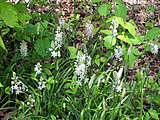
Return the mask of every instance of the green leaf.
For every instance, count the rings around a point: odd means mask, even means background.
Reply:
[[[10,87],[6,87],[5,89],[5,93],[9,95],[10,95],[11,88]]]
[[[101,16],[107,16],[105,15],[109,14],[110,11],[108,10],[111,9],[111,4],[102,4],[99,8],[98,6],[98,11]]]
[[[152,40],[156,38],[160,35],[160,28],[156,27],[154,28],[153,28],[147,32],[146,36],[145,34],[145,39]]]
[[[27,24],[24,29],[25,33],[30,34],[28,35],[32,34],[36,34],[37,32],[37,31],[34,25],[30,24]]]
[[[7,4],[3,3],[2,5],[1,3],[1,16],[3,21],[4,19],[5,24],[8,25],[8,26],[13,28],[14,27],[20,27],[18,24],[18,20],[17,13],[12,5]]]
[[[47,75],[52,75],[51,71],[47,68],[43,68],[43,69]]]
[[[134,67],[134,63],[136,59],[136,58],[133,54],[129,54],[129,63],[128,63],[131,68],[133,68]]]
[[[143,37],[141,36],[135,35],[137,36],[132,39],[131,37],[130,41],[133,42],[131,43],[135,45],[140,44],[143,42]]]
[[[47,30],[48,24],[47,22],[39,22],[35,24],[35,28],[38,30],[39,28],[39,32],[41,32],[42,33],[46,28]]]
[[[25,14],[19,13],[18,15],[18,19],[22,24],[26,24],[26,21],[30,20],[32,17],[30,15],[23,13]]]
[[[124,3],[120,0],[114,0],[115,4],[114,3],[115,14],[117,17],[121,17],[124,21],[126,21],[126,17],[127,9]]]
[[[2,37],[7,34],[10,30],[9,28],[5,28],[1,29],[2,33],[1,32]]]
[[[145,120],[149,120],[150,117],[149,116],[148,112],[145,112]]]
[[[68,49],[70,52],[70,57],[71,59],[75,59],[77,57],[77,53],[78,49],[74,47],[70,46],[69,45]]]
[[[51,85],[50,84],[46,84],[47,90],[50,90],[51,89]]]
[[[102,62],[106,62],[107,61],[106,57],[100,57],[100,61]]]
[[[47,51],[49,51],[49,47],[51,46],[50,43],[51,42],[47,39],[38,39],[37,41],[36,39],[35,47],[36,51],[39,55],[43,57],[46,56]]]
[[[126,21],[125,27],[129,32],[131,35],[135,37],[136,32],[135,29],[135,28],[131,23],[127,22]]]
[[[100,59],[98,58],[96,58],[94,62],[95,62],[97,66],[100,66]]]
[[[104,38],[104,44],[107,49],[111,49],[116,43],[116,38],[112,36],[108,36]]]
[[[118,35],[117,38],[131,45],[132,43],[128,37],[123,35]]]
[[[1,36],[0,37],[0,45],[3,49],[7,51],[6,47],[5,46]]]
[[[152,109],[152,108],[148,111],[152,118],[156,119],[157,120],[159,119],[157,111]]]
[[[101,2],[103,0],[91,0],[93,1],[89,2],[91,4]]]
[[[100,33],[103,33],[107,35],[111,35],[111,30],[100,30]]]
[[[132,53],[135,55],[141,55],[141,52],[138,51],[138,48],[137,50],[134,46],[132,49]]]
[[[0,88],[4,87],[0,82]]]

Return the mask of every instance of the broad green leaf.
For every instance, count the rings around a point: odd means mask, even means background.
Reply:
[[[143,37],[141,36],[137,36],[135,37],[130,39],[130,41],[133,42],[131,43],[135,45],[140,44],[143,42]]]
[[[48,24],[47,22],[39,22],[37,23],[36,23],[35,27],[37,31],[41,32],[42,33],[46,28],[47,30]]]
[[[18,19],[22,24],[26,24],[26,21],[30,20],[32,17],[28,14],[23,13],[25,14],[21,13],[19,13],[18,15]]]
[[[43,57],[46,56],[47,50],[48,52],[51,45],[49,40],[47,39],[38,39],[37,41],[36,39],[35,47],[36,51],[39,55]]]
[[[156,38],[160,35],[160,28],[156,27],[154,28],[153,28],[147,32],[146,36],[145,34],[145,39],[152,40]]]
[[[131,35],[135,37],[135,32],[136,34],[135,28],[131,23],[127,22],[126,21],[125,27],[129,32]]]
[[[109,14],[109,9],[111,9],[111,4],[102,4],[99,8],[98,6],[98,11],[101,16],[107,16],[105,15]]]
[[[77,57],[77,53],[78,49],[74,47],[70,46],[69,45],[68,49],[70,52],[70,57],[71,59],[75,59]]]
[[[111,35],[111,30],[100,30],[100,33],[103,33],[107,35]]]
[[[28,35],[32,34],[36,34],[37,32],[37,31],[34,25],[30,24],[27,24],[24,29],[25,33],[30,34]]]
[[[6,87],[5,89],[5,93],[9,95],[10,95],[11,88],[10,87]]]
[[[47,91],[48,90],[52,89],[51,88],[51,85],[50,84],[46,84]]]
[[[152,108],[148,111],[152,118],[157,119],[155,120],[159,120],[158,114],[156,110],[153,110]]]
[[[131,68],[135,67],[134,66],[135,60],[136,62],[136,58],[133,54],[129,54],[129,61],[128,62],[130,63],[128,63]]]
[[[47,75],[52,75],[51,71],[47,68],[43,68],[43,69]]]
[[[118,17],[120,17],[125,21],[126,21],[126,17],[127,9],[124,3],[120,0],[114,0],[115,4],[114,2],[115,15]]]
[[[1,16],[4,21],[7,26],[8,24],[8,26],[13,28],[14,27],[20,27],[18,24],[18,20],[17,13],[12,5],[7,4],[3,3],[2,5],[1,3]]]
[[[120,24],[124,29],[125,27],[125,22],[124,21],[121,17],[117,17],[119,25]]]
[[[0,88],[4,87],[0,82]]]
[[[7,51],[6,47],[5,46],[1,36],[0,37],[0,45],[3,49]]]
[[[138,51],[138,48],[137,50],[134,46],[132,49],[132,53],[135,55],[141,55],[141,52]]]
[[[104,44],[107,49],[111,49],[116,43],[116,38],[112,36],[108,36],[104,38]]]
[[[2,37],[7,34],[10,30],[9,28],[5,28],[1,29],[2,34],[1,32]]]
[[[97,58],[95,60],[96,65],[99,66],[100,66],[100,60],[101,59]]]
[[[118,35],[117,38],[131,45],[132,43],[128,37],[123,35]]]
[[[100,57],[100,61],[102,62],[106,62],[107,61],[106,57]]]
[[[145,120],[149,120],[150,117],[149,116],[148,112],[145,112]]]

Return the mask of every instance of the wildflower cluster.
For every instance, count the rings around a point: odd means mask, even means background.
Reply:
[[[11,92],[13,95],[13,92],[15,92],[17,96],[20,92],[21,93],[25,91],[28,91],[28,87],[23,83],[19,80],[18,79],[18,75],[17,77],[15,72],[13,72],[13,77],[10,79],[12,79],[11,84]]]
[[[118,25],[119,27],[118,20],[119,19],[116,19],[111,22],[112,26],[110,27],[112,30],[112,36],[114,36],[114,37],[118,35],[117,31]]]
[[[60,54],[60,49],[62,46],[62,36],[63,32],[61,32],[61,30],[59,26],[58,27],[56,31],[56,34],[55,41],[52,41],[51,44],[51,48],[48,49],[51,51],[51,56],[55,58],[55,57],[59,56],[58,57],[62,56]]]
[[[65,25],[65,21],[63,17],[62,16],[59,20],[59,24],[60,26],[64,26]]]
[[[23,40],[21,44],[20,42],[20,52],[22,56],[22,57],[26,57],[28,55],[27,48],[27,43]]]
[[[154,54],[158,54],[158,45],[151,43],[149,43],[151,52]]]
[[[28,105],[32,107],[34,106],[35,100],[31,97],[33,96],[29,95],[29,101],[27,102],[27,106]]]
[[[121,47],[122,46],[116,46],[116,49],[114,49],[116,59],[117,58],[120,62],[122,59],[123,51]]]
[[[41,69],[42,65],[38,62],[35,66],[34,71],[35,69],[36,74],[40,74],[42,71],[42,67]]]
[[[83,46],[83,49],[84,53],[83,53],[79,51],[78,50],[77,57],[77,58],[75,62],[74,61],[75,65],[75,73],[78,77],[79,82],[81,85],[82,80],[85,79],[86,73],[89,66],[91,66],[91,57],[88,55],[87,50],[85,44],[81,45]]]
[[[45,80],[41,77],[38,83],[39,84],[38,89],[41,90],[46,88],[46,84]]]
[[[115,70],[113,73],[113,77],[115,81],[114,82],[113,88],[115,88],[117,92],[121,92],[122,88],[122,82],[120,81],[121,75],[122,77],[123,68],[120,68],[119,72],[118,70],[118,74]]]
[[[93,25],[92,26],[91,21],[87,21],[89,22],[86,22],[86,32],[88,39],[93,37],[93,31],[92,33]]]

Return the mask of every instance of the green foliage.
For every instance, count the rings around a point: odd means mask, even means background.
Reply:
[[[36,50],[39,55],[43,57],[46,56],[48,51],[49,51],[50,45],[50,40],[46,38],[44,38],[36,40],[35,47]]]
[[[145,39],[150,40],[150,41],[156,38],[160,35],[160,28],[156,27],[154,28],[153,28],[147,32],[146,36],[145,34]]]
[[[114,5],[115,9],[114,7],[115,11],[115,15],[118,17],[121,17],[125,22],[126,20],[127,9],[124,3],[120,0],[114,0]]]
[[[22,1],[12,4],[5,1],[1,1],[0,6],[0,45],[2,50],[0,56],[0,100],[1,110],[6,110],[11,112],[7,119],[54,120],[60,119],[75,120],[138,120],[143,119],[147,120],[154,119],[158,119],[160,111],[160,99],[159,95],[160,85],[159,79],[160,73],[159,67],[157,72],[153,77],[150,73],[150,68],[157,70],[156,65],[152,67],[152,62],[150,63],[150,59],[145,61],[148,55],[155,61],[158,57],[159,39],[157,39],[159,35],[159,27],[152,28],[155,25],[148,25],[149,30],[145,35],[138,33],[138,28],[133,20],[126,21],[126,15],[127,9],[124,3],[120,0],[114,0],[114,2],[107,2],[104,0],[93,0],[90,2],[84,1],[78,2],[74,1],[74,13],[63,20],[66,16],[65,11],[57,12],[55,11],[60,8],[59,4],[54,4],[48,1],[37,1],[33,0],[28,3]],[[35,8],[35,3],[37,7],[45,6],[49,7],[48,12],[33,11],[32,8]],[[94,35],[91,39],[87,36],[87,32]],[[28,13],[27,7],[32,11]],[[22,55],[27,51],[27,56]],[[151,47],[151,43],[156,44]],[[155,50],[153,54],[150,50]],[[109,10],[114,9],[112,13]],[[85,24],[89,20],[88,25]]]
[[[104,39],[104,44],[107,49],[111,49],[112,47],[116,45],[116,38],[112,36],[106,36]]]
[[[111,6],[112,8],[111,4],[102,4],[102,5],[98,7],[98,11],[101,16],[105,16],[106,17],[110,12]]]
[[[74,47],[70,46],[69,45],[68,49],[70,52],[70,57],[71,59],[75,59],[77,57],[77,53],[78,49]]]
[[[0,45],[3,49],[7,51],[7,50],[4,44],[1,36],[0,37]]]

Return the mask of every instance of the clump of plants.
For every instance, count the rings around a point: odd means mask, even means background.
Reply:
[[[64,11],[57,10],[61,5],[59,1],[52,3],[48,1],[19,1],[14,3],[2,0],[0,3],[0,26],[1,30],[0,39],[1,53],[0,58],[1,62],[0,67],[0,111],[8,112],[7,119],[11,119],[20,120],[24,119],[51,120],[61,119],[74,120],[117,120],[136,120],[141,119],[148,120],[153,119],[158,120],[160,115],[160,110],[158,106],[160,105],[160,70],[158,67],[158,71],[153,77],[149,73],[149,69],[152,65],[148,60],[146,64],[143,64],[146,55],[151,55],[155,59],[159,59],[159,45],[160,27],[154,27],[148,30],[144,35],[139,33],[136,25],[132,19],[126,21],[127,8],[121,0],[114,0],[114,2],[108,2],[101,0],[83,1],[79,3],[74,0],[74,13],[66,17]],[[39,6],[44,5],[50,8],[54,7],[53,12],[51,8],[45,14],[32,9],[36,3]],[[79,11],[85,7],[85,15],[82,17]],[[130,70],[134,70],[131,76],[129,73]],[[79,10],[75,9],[79,6]]]

